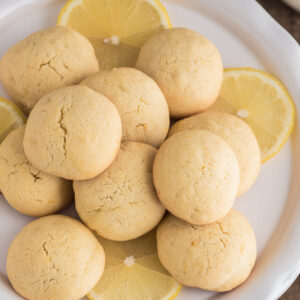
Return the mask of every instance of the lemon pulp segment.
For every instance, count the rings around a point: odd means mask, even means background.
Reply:
[[[294,104],[286,88],[278,79],[267,73],[250,68],[236,68],[234,69],[225,69],[223,83],[219,97],[210,110],[221,111],[233,114],[241,118],[250,125],[255,134],[261,149],[261,157],[263,162],[269,159],[278,153],[290,135],[294,125],[295,111]]]
[[[100,238],[99,239],[106,253],[106,265],[104,273],[102,277],[98,283],[88,295],[89,298],[95,300],[117,300],[121,299],[136,300],[143,300],[147,299],[152,300],[171,299],[175,298],[182,286],[173,279],[160,263],[157,255],[155,229],[149,233],[137,239],[125,242],[115,242]]]
[[[69,0],[62,9],[58,18],[58,25],[64,25],[69,26],[88,37],[94,47],[101,69],[108,69],[113,67],[134,66],[138,53],[140,48],[149,37],[162,29],[171,27],[170,20],[166,11],[162,4],[157,0]]]

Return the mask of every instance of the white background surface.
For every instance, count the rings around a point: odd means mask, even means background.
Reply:
[[[286,290],[299,273],[300,269],[300,212],[299,153],[299,132],[296,124],[292,138],[285,146],[278,156],[263,164],[261,173],[256,183],[248,193],[237,199],[235,208],[244,214],[250,221],[257,236],[259,256],[255,268],[248,281],[240,287],[231,292],[220,295],[189,288],[184,288],[176,299],[182,300],[223,298],[233,300],[262,300],[275,299]],[[254,0],[169,0],[163,2],[168,10],[173,26],[187,27],[195,30],[212,40],[220,50],[225,67],[237,67],[248,66],[266,70],[281,79],[288,88],[296,102],[298,111],[300,104],[300,50],[297,44]],[[0,57],[15,43],[29,34],[40,29],[54,25],[59,11],[65,1],[55,0],[0,0]],[[7,250],[13,238],[25,224],[32,219],[15,212],[0,196],[0,299],[21,299],[12,290],[6,278],[5,263]],[[7,97],[4,89],[0,85],[0,95]],[[71,207],[63,213],[75,214]]]

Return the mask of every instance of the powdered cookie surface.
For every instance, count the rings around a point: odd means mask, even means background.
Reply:
[[[166,136],[169,128],[169,110],[165,99],[160,89],[153,79],[138,70],[131,68],[120,68],[100,72],[90,76],[81,83],[104,95],[115,104],[121,116],[123,131],[123,141],[135,141],[149,144],[157,147],[162,143]]]
[[[13,46],[5,53],[0,62],[0,77],[3,84],[11,99],[15,101],[24,111],[29,112],[43,95],[57,88],[78,83],[87,76],[98,71],[99,67],[94,51],[93,47],[87,38],[69,27],[53,27],[39,31],[30,35]]]
[[[73,199],[72,183],[63,179],[43,173],[31,165],[26,158],[23,148],[23,140],[25,128],[22,127],[11,132],[2,143],[0,146],[0,184],[2,193],[10,205],[21,213],[33,216],[41,216],[53,213],[62,209],[70,203]]]
[[[230,146],[221,138],[215,134],[208,131],[200,130],[185,130],[177,133],[170,137],[162,144],[157,153],[154,161],[153,174],[154,184],[160,199],[163,204],[172,214],[193,224],[206,224],[214,222],[225,216],[231,209],[238,191],[239,181],[239,168],[236,156]]]
[[[6,268],[8,277],[15,290],[23,297],[30,300],[59,300],[63,299],[76,300],[84,296],[90,291],[100,278],[104,268],[105,260],[104,251],[100,244],[90,231],[78,221],[66,216],[60,215],[53,215],[38,219],[25,226],[12,242],[8,251]]]
[[[223,69],[221,57],[217,49],[209,40],[197,33],[191,30],[183,28],[173,28],[161,32],[153,36],[145,43],[141,49],[137,60],[136,67],[154,79],[161,89],[168,103],[171,116],[177,118],[188,116],[205,110],[214,103],[217,97],[221,88],[223,73]]]
[[[245,193],[254,183],[259,173],[261,162],[259,145],[251,128],[241,119],[233,115],[221,112],[204,112],[179,121],[172,126],[169,132],[169,137],[179,131],[190,129],[201,129],[210,131],[222,137],[233,149],[237,157],[240,169],[240,182],[238,195]]]
[[[221,292],[228,291],[243,283],[248,277],[255,263],[257,250],[255,236],[250,224],[244,216],[233,209],[227,216],[215,223],[207,225],[191,225],[169,214],[159,226],[157,230],[157,239],[158,255],[160,260],[163,265],[175,279],[184,285],[209,290]]]
[[[109,168],[98,176],[90,180],[80,181],[74,181],[75,201],[77,211],[83,221],[100,235],[111,240],[123,241],[136,238],[144,234],[152,229],[159,223],[163,216],[165,211],[156,194],[152,179],[152,169],[154,156],[156,152],[155,148],[149,145],[133,142],[126,142],[121,145],[120,151],[116,159]]]
[[[97,175],[109,166],[115,157],[119,149],[122,132],[120,116],[115,106],[104,96],[83,85],[65,87],[54,91],[44,96],[38,103],[32,111],[27,122],[24,139],[24,147],[25,153],[28,159],[35,167],[44,172],[64,178],[68,179],[79,180],[87,179]]]

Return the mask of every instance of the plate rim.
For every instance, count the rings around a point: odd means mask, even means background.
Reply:
[[[272,248],[275,244],[279,245],[271,257],[262,257],[269,263],[263,271],[269,275],[261,278],[260,287],[256,288],[252,283],[252,290],[256,290],[260,291],[259,296],[257,294],[255,299],[268,300],[274,300],[279,298],[292,284],[296,279],[300,273],[300,243],[299,239],[300,233],[300,184],[299,186],[300,176],[298,171],[300,164],[300,156],[296,154],[300,152],[300,135],[299,126],[297,120],[300,107],[300,101],[295,99],[300,98],[300,46],[290,33],[279,24],[257,1],[253,0],[235,1],[237,0],[210,0],[211,5],[206,12],[209,16],[213,6],[214,15],[218,14],[222,16],[230,14],[233,20],[231,26],[233,26],[234,20],[239,25],[243,24],[244,33],[251,30],[258,35],[255,38],[251,36],[249,39],[254,39],[246,45],[251,49],[251,45],[255,44],[255,40],[259,40],[259,36],[266,43],[274,44],[274,50],[284,58],[287,63],[280,74],[275,74],[279,79],[283,73],[291,81],[282,80],[288,88],[293,97],[296,111],[296,117],[295,126],[291,138],[293,143],[291,176],[289,192],[285,207],[282,213],[282,217],[266,247],[262,253],[259,259],[264,255],[265,249]],[[239,288],[236,288],[237,295],[233,296],[229,294],[215,297],[219,299],[239,299]],[[188,0],[187,2],[195,8],[197,4],[197,0]],[[289,205],[293,198],[297,199],[295,209]],[[252,300],[253,295],[247,295],[247,297],[243,294],[243,300]],[[279,240],[273,240],[279,233],[283,233]],[[167,0],[173,2],[183,2],[183,0]],[[244,42],[246,41],[244,37],[237,35]],[[289,226],[283,231],[283,225]],[[250,290],[249,285],[249,280],[247,284],[248,291]],[[293,228],[289,227],[293,222]],[[257,275],[261,275],[261,269]],[[231,27],[227,27],[231,31]]]

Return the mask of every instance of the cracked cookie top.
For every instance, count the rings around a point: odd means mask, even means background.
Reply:
[[[43,95],[57,88],[73,84],[76,84],[89,75],[99,71],[99,65],[95,55],[93,47],[87,38],[69,27],[64,27],[56,26],[33,33],[13,46],[5,53],[0,62],[0,74],[1,80],[5,88],[9,95],[25,112],[29,112]]]
[[[158,254],[160,261],[173,277],[185,286],[196,287],[207,290],[222,292],[231,290],[245,281],[249,275],[255,263],[257,251],[255,235],[251,226],[247,219],[242,214],[232,209],[225,217],[217,222],[207,225],[192,225],[169,214],[162,222],[157,229],[157,240]]]
[[[169,110],[165,99],[160,89],[153,79],[140,71],[132,68],[117,68],[109,70],[103,71],[92,75],[85,79],[80,83],[88,86],[96,91],[101,93],[111,100],[116,106],[121,116],[123,131],[123,136],[122,141],[134,141],[149,144],[157,148],[162,143],[166,136],[169,128]]]
[[[63,179],[41,172],[30,164],[25,155],[23,147],[23,140],[25,128],[22,127],[11,132],[6,138],[0,146],[0,186],[2,192],[9,204],[21,213],[33,216],[42,216],[56,212],[60,210],[70,203],[73,199],[72,183]]]
[[[82,180],[91,178],[97,175],[108,167],[114,159],[118,152],[120,145],[122,130],[120,116],[114,104],[104,96],[83,85],[65,87],[54,91],[44,96],[37,104],[32,111],[27,122],[24,139],[24,148],[27,158],[36,168],[50,174],[67,179],[74,180]]]
[[[100,235],[111,240],[124,241],[136,238],[144,234],[154,228],[160,221],[165,213],[165,209],[159,200],[155,191],[152,178],[152,171],[153,161],[156,151],[154,147],[146,144],[135,142],[126,142],[121,144],[121,148],[116,159],[107,170],[96,177],[89,180],[81,181],[74,181],[75,201],[76,209],[81,218],[90,228],[94,230]]]
[[[62,299],[68,299],[72,300],[79,299],[85,295],[90,291],[100,278],[103,272],[105,261],[104,251],[101,245],[89,230],[81,223],[76,220],[66,216],[60,215],[51,215],[34,221],[25,226],[15,238],[9,248],[7,258],[7,275],[15,290],[22,296],[27,299],[41,299],[45,300]]]
[[[160,147],[155,157],[153,169],[153,177],[156,190],[161,201],[168,210],[176,216],[190,223],[200,225],[214,222],[222,218],[229,212],[233,205],[237,194],[239,183],[239,168],[237,158],[230,146],[219,136],[209,131],[192,129],[179,132],[170,137]]]

